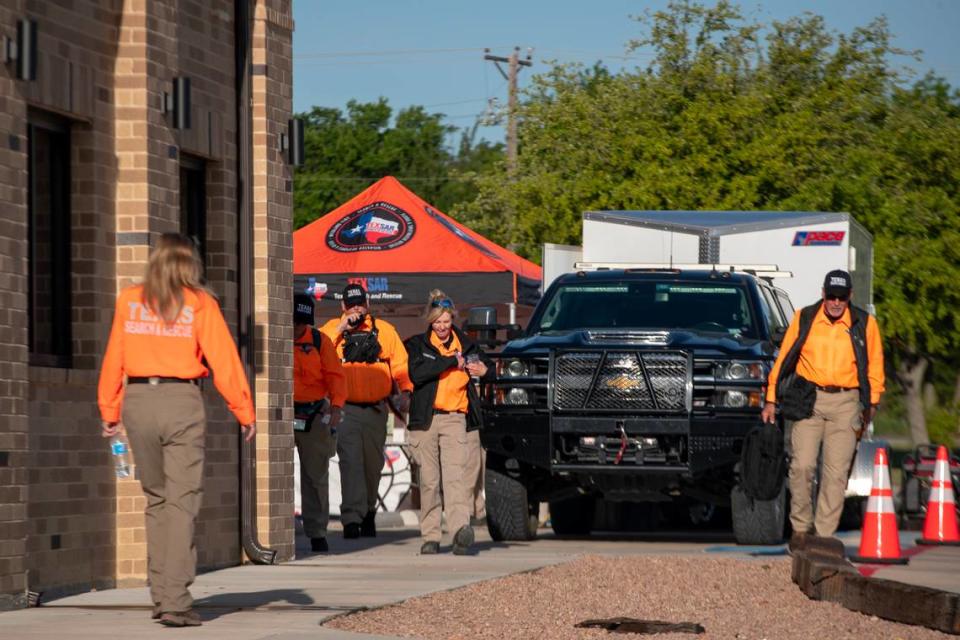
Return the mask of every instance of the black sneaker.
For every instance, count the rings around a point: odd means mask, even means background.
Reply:
[[[349,523],[344,525],[343,530],[343,537],[346,539],[355,539],[361,537],[361,528],[360,524],[356,523]]]
[[[325,537],[319,537],[317,538],[311,538],[311,548],[313,552],[318,553],[325,553],[329,552],[329,547]]]
[[[360,525],[360,536],[365,537],[376,537],[377,534],[375,521],[376,517],[376,511],[369,511],[363,519]]]
[[[421,546],[420,553],[422,555],[434,555],[439,553],[439,542],[433,541],[427,541]]]
[[[467,555],[475,539],[473,530],[469,525],[465,525],[458,530],[454,537],[452,551],[454,555]]]

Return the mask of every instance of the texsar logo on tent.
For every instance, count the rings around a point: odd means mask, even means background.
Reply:
[[[837,246],[841,245],[845,236],[845,231],[797,231],[792,242],[792,246]]]
[[[345,215],[331,226],[326,239],[328,247],[338,252],[377,251],[395,249],[407,243],[415,233],[415,222],[407,212],[387,202],[377,202]]]
[[[315,278],[312,277],[308,279],[308,284],[304,292],[314,297],[314,299],[319,300],[324,297],[328,290],[328,285],[325,283],[318,283]]]

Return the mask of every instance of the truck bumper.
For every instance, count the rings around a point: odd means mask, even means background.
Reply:
[[[546,413],[507,411],[487,414],[481,437],[486,450],[552,472],[571,472],[627,474],[674,474],[681,477],[694,478],[714,470],[733,467],[739,460],[745,435],[757,422],[757,415],[670,417],[642,417],[619,415],[562,416]],[[625,435],[630,445],[617,458]]]

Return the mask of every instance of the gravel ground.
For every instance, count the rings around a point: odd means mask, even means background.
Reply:
[[[751,640],[944,639],[953,637],[921,627],[907,626],[852,612],[836,604],[811,601],[790,580],[790,561],[783,559],[750,561],[723,558],[586,556],[571,562],[412,599],[397,605],[333,619],[326,626],[350,631],[421,638],[427,640],[503,638],[548,638],[552,640],[643,637],[665,639],[717,638]],[[575,624],[586,619],[624,617],[672,622],[701,623],[707,632],[699,635],[673,633],[642,636],[634,634],[611,634],[605,630],[574,628]]]

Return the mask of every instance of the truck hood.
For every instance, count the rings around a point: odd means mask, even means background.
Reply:
[[[737,339],[717,333],[676,330],[650,331],[597,329],[599,330],[580,330],[546,335],[538,334],[509,342],[502,351],[502,355],[545,355],[554,350],[579,349],[615,350],[620,349],[638,351],[654,349],[675,348],[693,352],[696,357],[759,358],[772,359],[777,351],[770,342],[750,339]]]

